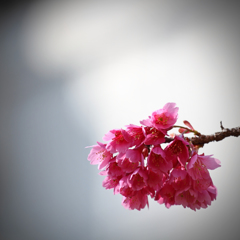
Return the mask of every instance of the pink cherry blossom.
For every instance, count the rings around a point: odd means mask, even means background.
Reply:
[[[92,165],[97,164],[98,164],[98,168],[101,169],[107,165],[112,157],[112,154],[108,151],[106,149],[106,144],[103,144],[99,142],[97,142],[98,144],[99,145],[89,146],[92,147],[92,148],[89,155],[88,154],[88,159]]]
[[[207,169],[213,170],[221,166],[220,163],[221,163],[218,159],[210,157],[213,155],[205,155],[207,156],[202,155],[198,155],[198,159],[205,165]]]
[[[108,175],[112,177],[122,176],[124,173],[121,168],[116,161],[116,157],[114,157],[109,163],[107,166],[106,170],[107,174]]]
[[[212,181],[212,180],[210,176],[208,177],[210,178],[205,179],[201,179],[193,180],[192,185],[193,183],[193,189],[199,192],[202,192],[203,190],[207,190],[210,185],[211,187]]]
[[[127,173],[131,173],[139,166],[139,162],[138,161],[132,162],[134,161],[130,161],[130,159],[126,157],[126,154],[124,153],[119,153],[116,158],[116,160],[118,164],[118,165],[122,170],[123,172]]]
[[[211,205],[211,202],[216,199],[216,194],[211,195],[213,194],[208,190],[202,190],[204,191],[199,192],[195,190],[193,190],[189,189],[192,191],[192,200],[194,201],[188,201],[187,207],[191,208],[192,210],[196,211],[196,209],[206,208]],[[209,189],[211,187],[207,188]]]
[[[141,190],[136,192],[135,195],[129,197],[125,197],[125,195],[122,200],[122,205],[127,209],[132,210],[136,209],[140,211],[141,209],[145,208],[146,205],[148,205],[148,200],[147,191],[145,189],[141,189]]]
[[[189,207],[193,204],[194,204],[197,198],[198,194],[198,192],[193,190],[194,189],[189,189],[185,191],[177,191],[175,197],[175,203],[178,205],[182,205],[184,208]]]
[[[217,195],[218,191],[217,193],[217,189],[212,183],[207,189],[208,192],[211,198],[211,201],[216,200]]]
[[[147,172],[146,170],[139,167],[133,172],[133,173],[128,176],[128,184],[134,191],[138,191],[147,186],[147,179],[148,177]]]
[[[218,167],[220,167],[220,161],[217,159],[213,158],[210,156],[199,155],[196,153],[194,153],[189,162],[187,166],[187,170],[189,174],[194,180],[198,179],[202,179],[202,178],[206,179],[210,177],[210,175],[207,169],[212,169],[212,170]]]
[[[171,161],[167,161],[165,155],[165,153],[160,146],[157,146],[153,147],[148,157],[147,162],[148,166],[150,170],[155,172],[158,173],[162,173],[160,172],[167,173],[171,168],[172,170],[172,166],[173,166]]]
[[[174,140],[164,149],[164,151],[166,155],[166,159],[173,161],[173,163],[174,167],[177,163],[178,162],[183,166],[185,166],[189,158],[189,153],[187,145],[189,145],[189,143],[181,137],[179,136],[175,136]]]
[[[119,192],[118,189],[119,182],[121,178],[120,176],[116,177],[107,176],[104,180],[102,184],[103,187],[107,189],[112,189],[113,187],[114,191],[114,195],[115,194]]]
[[[166,207],[169,208],[173,205],[175,204],[175,195],[176,191],[169,183],[165,183],[165,184],[161,189],[156,192],[156,195],[155,200],[160,204],[165,204]]]
[[[145,147],[144,145],[140,145],[139,147],[132,149],[127,150],[126,155],[127,158],[129,158],[129,160],[133,162],[137,162],[141,163],[142,167],[144,167],[144,156],[142,152]]]
[[[165,134],[164,134],[160,131],[155,128],[146,127],[145,126],[144,131],[146,137],[144,141],[144,144],[147,145],[158,145],[165,142]]]
[[[208,191],[206,190],[205,190],[201,192],[198,192],[198,196],[196,201],[197,203],[198,204],[199,204],[201,208],[207,208],[208,205],[211,205],[211,198]]]
[[[111,140],[109,141],[111,142],[107,143],[106,148],[109,152],[113,153],[120,152],[126,152],[127,149],[132,146],[132,137],[124,130],[123,129],[117,130],[114,129],[109,132],[104,136],[103,140],[107,141]]]
[[[195,180],[200,179],[206,179],[210,177],[210,175],[206,167],[202,162],[199,158],[198,160],[198,154],[196,153],[194,153],[189,162],[187,166],[187,170],[189,175]]]
[[[152,115],[147,119],[140,122],[142,124],[149,127],[153,127],[161,131],[163,131],[163,133],[166,133],[166,130],[170,128],[176,123],[178,115],[178,108],[177,108],[175,103],[166,103],[163,108],[156,111],[152,113]]]
[[[133,141],[132,139],[132,143],[133,147],[135,144],[137,148],[140,144],[141,145],[145,138],[142,127],[131,124],[126,126],[127,128],[126,130],[128,134],[132,137]]]
[[[127,179],[128,181],[128,176],[124,176],[119,182],[119,193],[124,196],[126,197],[130,197],[134,195],[137,192],[135,191],[131,188],[131,186],[130,188],[128,183]]]
[[[187,172],[184,167],[179,166],[179,167],[176,168],[172,170],[172,171],[169,178],[169,183],[173,186],[176,191],[185,191],[189,189],[192,183],[192,181],[190,177],[187,173]]]
[[[156,173],[152,171],[149,168],[148,173],[148,178],[147,183],[149,187],[155,190],[159,190],[162,186],[164,179],[165,181],[163,173],[159,172],[160,173]]]

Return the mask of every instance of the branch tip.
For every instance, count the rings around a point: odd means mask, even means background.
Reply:
[[[223,132],[224,128],[222,124],[222,121],[220,121],[220,126]]]

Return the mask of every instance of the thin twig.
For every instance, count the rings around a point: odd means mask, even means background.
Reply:
[[[220,121],[220,126],[223,131],[224,129],[224,128],[222,124],[222,121]]]

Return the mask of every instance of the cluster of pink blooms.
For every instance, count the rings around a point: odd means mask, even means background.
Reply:
[[[162,205],[163,203],[168,208],[172,205],[181,205],[185,208],[187,207],[193,210],[202,208],[206,208],[211,205],[211,201],[215,200],[217,195],[217,190],[212,181],[208,169],[212,170],[220,166],[220,161],[214,158],[210,155],[198,154],[198,147],[193,145],[189,139],[184,137],[184,134],[194,130],[189,122],[185,121],[185,124],[191,129],[183,128],[178,129],[181,134],[174,136],[173,140],[163,149],[161,144],[165,142],[165,137],[168,136],[167,132],[173,127],[177,120],[178,114],[178,109],[175,103],[167,103],[163,108],[156,111],[147,119],[139,122],[144,126],[138,126],[131,124],[124,129],[114,129],[108,132],[103,138],[106,144],[97,142],[98,145],[91,146],[92,148],[88,158],[91,164],[98,164],[98,168],[102,170],[99,175],[106,175],[102,185],[107,189],[113,189],[115,195],[119,193],[123,196],[122,204],[125,208],[133,210],[134,209],[140,210],[149,205],[148,200],[148,195]]]

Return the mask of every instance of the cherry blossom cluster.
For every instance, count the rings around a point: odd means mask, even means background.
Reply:
[[[198,146],[194,146],[189,139],[183,135],[191,132],[199,134],[188,121],[184,122],[187,127],[179,127],[180,135],[175,135],[172,141],[164,148],[160,145],[166,142],[165,137],[168,136],[168,131],[174,127],[178,117],[178,109],[175,103],[166,103],[163,108],[153,112],[146,120],[139,121],[142,126],[138,126],[131,124],[126,126],[126,129],[114,129],[109,131],[102,139],[108,143],[103,143],[97,142],[97,145],[92,146],[88,159],[91,164],[98,164],[98,168],[101,169],[100,175],[106,176],[102,184],[105,189],[113,189],[114,193],[123,195],[122,204],[126,209],[134,210],[133,209],[141,210],[147,205],[149,208],[148,196],[169,208],[173,205],[181,205],[185,208],[187,207],[193,210],[203,208],[207,208],[217,196],[217,190],[213,183],[208,170],[212,170],[220,166],[220,161],[214,158],[210,155],[198,154]]]

